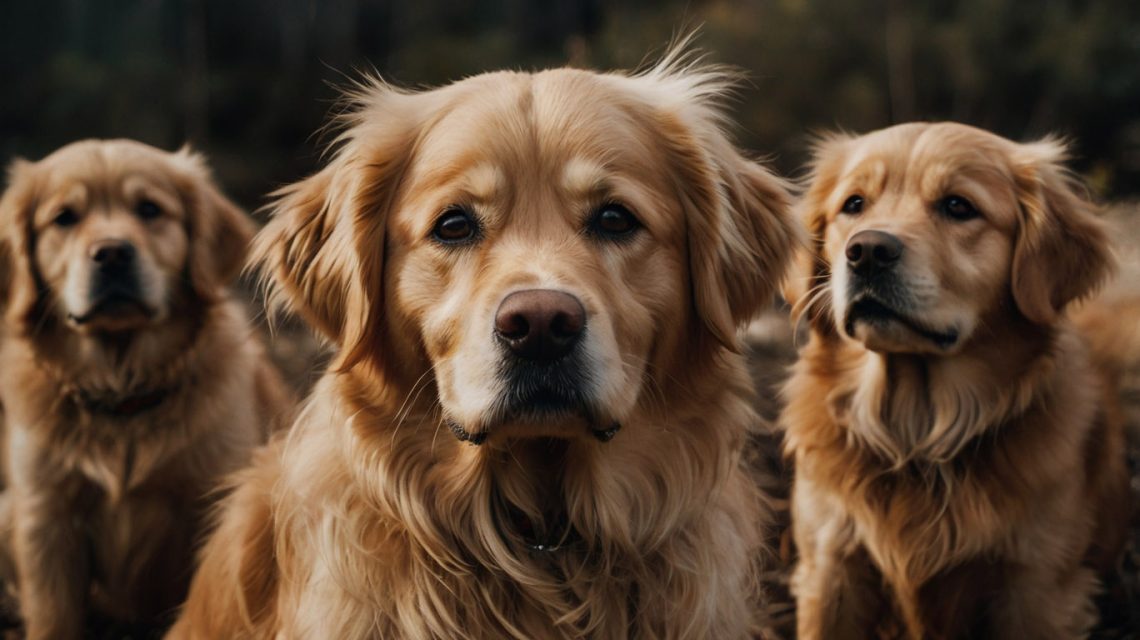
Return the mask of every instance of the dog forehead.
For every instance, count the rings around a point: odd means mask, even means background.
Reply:
[[[62,147],[41,160],[38,164],[51,171],[93,174],[101,173],[112,174],[134,171],[155,170],[156,165],[165,167],[170,154],[166,152],[136,141],[123,139],[109,140],[96,140],[92,139],[75,142]]]
[[[491,74],[471,79],[472,90],[460,92],[442,115],[428,126],[421,139],[414,174],[467,172],[471,167],[492,165],[503,167],[514,176],[528,171],[559,175],[566,171],[567,165],[587,161],[600,166],[616,167],[643,164],[646,157],[654,158],[652,131],[645,121],[634,116],[637,105],[612,82],[604,82],[596,73],[574,70],[557,70],[530,74]]]
[[[68,199],[97,198],[129,199],[141,191],[174,190],[167,153],[136,142],[125,140],[90,140],[70,144],[58,150],[37,163],[45,196]]]
[[[906,198],[927,204],[949,195],[965,197],[986,214],[987,219],[1001,227],[1014,224],[1017,207],[1015,181],[1010,160],[1010,142],[991,133],[956,123],[919,123],[893,127],[863,136],[847,150],[838,191],[834,196],[840,200],[857,191],[873,198]]]

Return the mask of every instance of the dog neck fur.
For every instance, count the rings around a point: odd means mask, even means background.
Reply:
[[[1017,326],[1015,330],[1036,334],[1021,353],[1009,354],[1013,342],[996,335],[978,336],[959,354],[944,356],[875,353],[853,344],[845,344],[846,362],[835,390],[828,396],[828,407],[837,423],[846,424],[850,438],[871,448],[895,469],[914,461],[942,464],[955,459],[966,446],[984,434],[1023,413],[1050,388],[1046,383],[1055,370],[1058,353],[1072,350],[1064,330],[1055,333],[1028,326]],[[996,363],[992,356],[995,343],[1005,345],[1002,362]]]
[[[755,623],[756,609],[726,612],[720,593],[754,587],[762,498],[740,466],[742,442],[755,419],[745,390],[694,382],[693,390],[707,401],[687,404],[701,412],[677,416],[661,404],[644,412],[643,424],[630,424],[609,444],[586,438],[551,445],[550,441],[528,440],[474,446],[454,440],[434,411],[405,407],[400,393],[372,394],[376,387],[347,372],[326,377],[315,398],[339,398],[339,405],[329,414],[326,407],[310,407],[314,415],[335,415],[335,423],[301,419],[286,445],[286,453],[332,439],[308,438],[306,430],[338,428],[337,451],[297,457],[320,465],[284,465],[284,484],[297,492],[329,482],[352,485],[338,504],[323,503],[323,514],[283,514],[282,525],[317,541],[337,584],[382,614],[381,634],[444,638],[463,628],[499,629],[509,637],[684,637],[719,628],[730,636]],[[541,529],[551,508],[562,511],[576,538],[562,547],[537,554],[512,527],[512,509],[522,513]],[[359,583],[360,568],[343,549],[392,555],[382,574]],[[498,580],[469,579],[478,566],[498,573]],[[735,355],[715,366],[742,367]],[[737,379],[713,374],[704,380]]]
[[[61,386],[73,388],[98,396],[122,396],[177,384],[190,359],[195,355],[206,316],[233,315],[225,306],[198,301],[206,308],[192,308],[191,304],[173,314],[179,320],[167,322],[158,327],[146,327],[120,334],[81,334],[70,330],[53,318],[45,320],[41,328],[11,337],[25,342],[36,355],[36,363],[47,375],[59,381]]]

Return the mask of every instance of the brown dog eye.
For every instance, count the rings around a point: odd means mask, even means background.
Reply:
[[[141,218],[145,220],[155,219],[162,214],[162,209],[154,202],[147,200],[141,200],[136,207],[136,214]]]
[[[80,219],[73,209],[66,207],[58,212],[52,221],[55,226],[62,227],[69,227],[75,225]]]
[[[634,215],[622,205],[610,203],[602,206],[594,215],[589,222],[589,231],[598,236],[616,240],[625,238],[629,236],[642,226]]]
[[[477,236],[478,226],[470,213],[462,208],[454,207],[445,211],[436,222],[432,232],[433,238],[442,244],[460,244],[471,241]]]
[[[943,215],[957,221],[963,221],[977,218],[980,214],[974,206],[967,200],[961,196],[951,195],[941,200],[938,204],[938,208]]]
[[[846,199],[841,209],[841,212],[847,214],[857,214],[862,212],[864,204],[864,197],[857,195],[853,195]]]

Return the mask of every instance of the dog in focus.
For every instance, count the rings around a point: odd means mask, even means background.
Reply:
[[[205,553],[173,638],[257,637],[598,638],[750,637],[758,622],[757,569],[765,511],[740,454],[756,419],[749,405],[750,385],[736,342],[736,329],[769,301],[797,239],[784,183],[737,151],[722,131],[725,76],[684,62],[677,54],[652,70],[637,75],[569,70],[487,73],[430,91],[408,92],[375,81],[355,92],[335,154],[323,171],[280,192],[272,221],[255,241],[255,254],[288,304],[338,344],[338,353],[287,437],[277,440],[240,482]]]
[[[1092,293],[1111,272],[1113,263],[1105,230],[1064,165],[1065,148],[1053,138],[1022,145],[965,125],[913,123],[858,137],[839,135],[824,140],[816,151],[811,182],[801,204],[811,240],[786,295],[808,319],[812,332],[785,390],[786,450],[796,465],[791,514],[799,558],[792,584],[797,601],[798,638],[1085,638],[1095,621],[1096,571],[1109,567],[1123,542],[1127,523],[1127,487],[1122,426],[1107,407],[1109,390],[1067,317],[1069,303]]]
[[[0,207],[0,302],[4,313],[0,342],[0,397],[4,408],[1,570],[29,639],[82,637],[88,615],[121,624],[161,628],[184,598],[192,574],[193,552],[220,477],[247,463],[254,446],[264,441],[275,421],[290,417],[290,395],[269,363],[240,305],[229,298],[226,288],[242,264],[253,229],[248,218],[216,189],[200,156],[185,150],[170,154],[129,140],[87,141],[67,145],[39,162],[15,161]]]

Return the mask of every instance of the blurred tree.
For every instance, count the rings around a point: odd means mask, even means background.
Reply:
[[[715,60],[747,69],[751,79],[735,104],[743,143],[773,157],[781,170],[794,173],[803,164],[811,130],[838,128],[862,131],[912,119],[951,119],[976,124],[1020,140],[1056,130],[1075,139],[1078,166],[1103,196],[1140,194],[1140,4],[1132,0],[1044,0],[1031,6],[1012,0],[868,0],[857,3],[840,0],[553,0],[462,0],[404,3],[387,0],[48,0],[0,2],[0,73],[6,93],[0,103],[0,157],[38,157],[75,138],[128,136],[171,149],[186,140],[209,153],[222,180],[246,205],[257,205],[263,193],[312,169],[319,150],[313,137],[337,95],[333,87],[372,69],[397,82],[416,86],[437,84],[492,68],[532,68],[569,63],[607,68],[639,66],[679,33],[703,25],[698,43]]]

